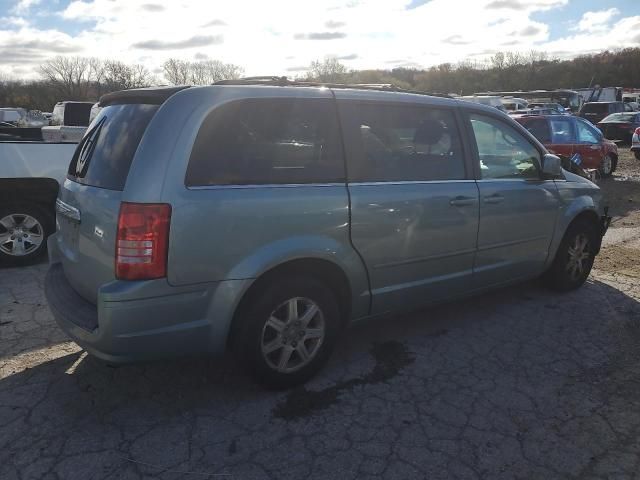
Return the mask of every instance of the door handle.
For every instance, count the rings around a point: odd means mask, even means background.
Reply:
[[[450,205],[453,206],[459,207],[460,206],[467,206],[472,205],[477,202],[475,197],[459,196],[458,196],[450,200]]]
[[[600,148],[600,146],[596,145],[590,146],[590,149],[593,150],[599,150]]]
[[[500,203],[504,201],[504,197],[502,195],[498,194],[494,194],[489,196],[484,197],[484,203],[491,204],[495,204]]]

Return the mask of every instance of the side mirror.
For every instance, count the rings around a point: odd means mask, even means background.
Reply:
[[[558,156],[550,154],[545,154],[543,157],[542,173],[545,178],[556,178],[562,175],[562,171],[561,160]]]

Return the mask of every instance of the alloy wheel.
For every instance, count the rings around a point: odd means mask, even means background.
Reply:
[[[296,297],[283,302],[271,313],[262,330],[261,349],[263,357],[269,367],[281,373],[292,373],[302,368],[310,363],[318,353],[325,337],[325,322],[323,313],[315,302],[307,298]]]
[[[26,214],[14,213],[6,216],[0,219],[0,252],[16,257],[28,255],[38,249],[44,240],[44,230],[42,224],[35,218]]]
[[[570,278],[574,281],[580,278],[587,271],[591,257],[591,251],[589,238],[584,234],[579,234],[574,239],[568,250],[568,260],[566,266],[566,270]]]

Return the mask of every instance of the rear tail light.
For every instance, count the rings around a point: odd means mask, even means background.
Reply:
[[[167,204],[148,204],[123,202],[120,209],[116,241],[116,255],[115,262],[116,278],[123,280],[145,280],[165,277],[167,272],[167,263],[169,231],[171,211],[171,206]]]

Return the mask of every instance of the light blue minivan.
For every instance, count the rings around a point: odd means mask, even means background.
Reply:
[[[560,162],[521,126],[496,109],[440,96],[405,92],[382,86],[317,85],[278,79],[247,79],[208,86],[141,89],[111,93],[101,99],[101,110],[77,148],[57,201],[57,233],[49,239],[50,266],[45,285],[49,304],[60,326],[89,353],[114,364],[175,355],[218,353],[231,348],[260,382],[282,388],[305,381],[325,363],[341,331],[350,321],[418,308],[536,277],[559,290],[578,288],[587,278],[609,221],[597,185],[561,169]]]

